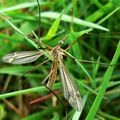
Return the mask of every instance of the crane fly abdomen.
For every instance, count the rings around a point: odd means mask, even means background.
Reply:
[[[57,78],[57,73],[58,65],[58,61],[54,60],[53,63],[52,69],[51,70],[51,74],[48,81],[47,86],[50,87],[54,84]]]

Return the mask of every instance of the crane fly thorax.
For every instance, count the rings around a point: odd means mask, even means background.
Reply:
[[[55,47],[52,52],[53,58],[54,60],[58,61],[62,59],[63,59],[63,55],[64,55],[63,51],[60,45],[59,45]]]

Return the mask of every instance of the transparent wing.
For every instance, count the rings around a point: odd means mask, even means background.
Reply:
[[[78,92],[77,87],[73,80],[72,81],[71,77],[69,73],[62,62],[61,60],[60,63],[60,73],[62,86],[63,88],[64,96],[69,103],[74,109],[78,111],[82,111],[83,105],[82,106],[82,101],[79,91]]]
[[[4,63],[18,64],[24,64],[33,62],[38,59],[38,58],[44,54],[46,53],[42,51],[38,52],[40,51],[19,51],[21,52],[16,52],[5,55],[2,59],[2,61],[6,62]]]

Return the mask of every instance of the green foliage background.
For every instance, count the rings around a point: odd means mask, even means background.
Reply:
[[[24,78],[18,80],[18,78],[26,72],[32,69],[36,65],[43,62],[46,57],[42,57],[38,60],[33,63],[28,64],[24,65],[15,65],[7,64],[2,61],[0,61],[0,107],[0,120],[45,120],[43,119],[60,120],[64,119],[73,120],[79,120],[77,119],[86,120],[105,120],[120,120],[120,76],[119,63],[120,47],[119,42],[120,34],[119,30],[120,26],[119,22],[120,20],[119,0],[113,1],[115,0],[79,0],[81,1],[73,0],[62,0],[46,1],[40,1],[41,12],[40,33],[41,40],[52,47],[56,46],[60,39],[67,35],[67,39],[63,45],[64,49],[71,45],[70,49],[68,51],[70,55],[74,56],[76,59],[75,61],[67,56],[64,57],[64,63],[67,68],[77,84],[80,92],[83,99],[83,111],[80,113],[71,108],[64,98],[62,92],[58,95],[68,109],[67,116],[65,113],[66,111],[58,100],[53,96],[38,103],[32,105],[31,106],[29,102],[37,98],[45,96],[50,93],[41,83],[44,79],[49,73],[53,62],[50,61],[44,64],[31,73],[25,74]],[[26,0],[0,0],[0,16],[4,16],[5,19],[0,18],[0,58],[2,59],[3,56],[11,52],[18,51],[35,51],[37,47],[37,38],[34,36],[32,30],[38,36],[39,31],[38,22],[38,6],[35,0],[24,1]],[[56,83],[53,86],[52,90],[57,90],[61,89],[60,78],[58,74]],[[94,61],[91,63],[79,62],[78,60],[85,60]],[[26,39],[24,35],[28,36],[33,38],[35,40],[30,40]],[[99,64],[95,64],[94,62],[99,62],[106,63],[106,65]],[[58,16],[62,13],[61,22]],[[71,43],[76,40],[78,41],[73,45]],[[23,35],[17,32],[22,30]],[[76,19],[74,22],[74,18],[78,18],[78,22]],[[108,64],[114,64],[113,66],[109,66]],[[68,15],[67,18],[63,15]],[[79,20],[82,19],[83,21]],[[9,20],[6,22],[4,21]]]

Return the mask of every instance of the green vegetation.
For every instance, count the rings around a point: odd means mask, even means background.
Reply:
[[[40,28],[39,27],[39,15],[37,0],[31,0],[27,1],[23,0],[1,0],[0,3],[0,120],[42,120],[46,119],[50,120],[65,120],[66,118],[69,120],[120,120],[120,76],[119,72],[120,63],[119,65],[120,45],[120,29],[119,18],[120,20],[119,0],[114,1],[114,0],[107,1],[101,0],[81,0],[63,1],[65,0],[44,1],[40,2],[41,15]],[[64,98],[60,82],[59,69],[56,82],[51,89],[55,91],[61,90],[57,95],[63,103],[64,107],[55,96],[50,94],[51,92],[41,83],[49,73],[52,66],[52,58],[46,54],[34,62],[28,64],[20,65],[7,64],[2,61],[3,56],[12,52],[21,51],[36,51],[43,50],[47,51],[46,44],[52,48],[55,47],[64,36],[68,36],[62,46],[63,49],[70,48],[66,52],[63,62],[70,73],[73,79],[77,84],[83,100],[83,111],[79,112],[74,110]],[[46,60],[47,57],[51,60],[41,65],[31,72],[25,73]],[[31,101],[38,98],[45,99],[34,104],[30,104]],[[38,47],[39,31],[40,33],[40,40],[45,44],[40,44],[40,50]]]

